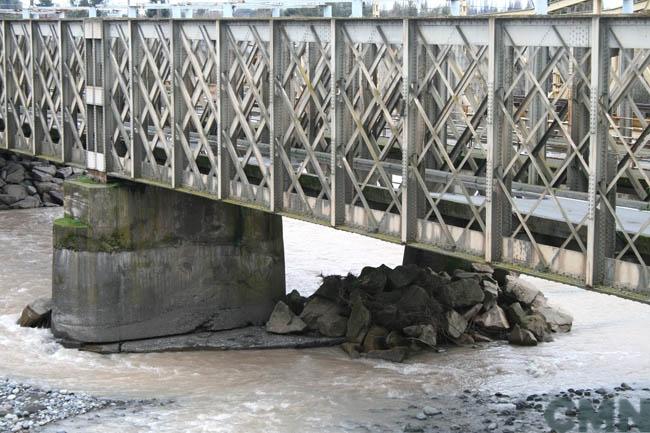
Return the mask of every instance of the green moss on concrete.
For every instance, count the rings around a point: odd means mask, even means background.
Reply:
[[[65,183],[71,185],[76,185],[84,187],[97,188],[115,188],[121,186],[122,182],[114,180],[109,181],[106,183],[100,182],[90,177],[86,176],[82,176],[77,178],[65,181]]]
[[[65,216],[65,217],[57,219],[54,221],[54,225],[66,228],[88,228],[88,226],[84,223],[83,222],[73,218],[69,216]]]
[[[54,221],[53,231],[54,237],[54,248],[59,249],[65,249],[75,251],[100,252],[112,253],[123,251],[133,251],[167,246],[177,244],[176,238],[169,236],[162,241],[153,241],[149,240],[138,242],[134,242],[132,238],[128,227],[122,227],[109,234],[97,236],[94,232],[93,227],[82,221],[66,216]]]
[[[55,249],[66,249],[78,251],[80,250],[84,250],[87,244],[89,226],[80,221],[65,215],[65,217],[55,220],[53,224],[53,243]]]

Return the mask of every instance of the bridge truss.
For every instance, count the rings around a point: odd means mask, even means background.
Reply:
[[[1,148],[97,170],[111,176],[162,186],[338,227],[389,240],[497,264],[593,287],[604,285],[649,292],[650,230],[650,17],[569,16],[419,19],[125,20],[2,21],[0,110]]]

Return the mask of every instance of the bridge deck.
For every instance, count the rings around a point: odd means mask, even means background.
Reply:
[[[650,160],[650,18],[597,16],[416,19],[128,20],[4,20],[0,29],[0,148],[83,166],[113,176],[149,183],[345,228],[407,244],[411,244],[576,281],[589,286],[608,285],[649,292]]]

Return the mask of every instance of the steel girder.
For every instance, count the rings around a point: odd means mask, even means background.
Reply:
[[[611,285],[648,291],[650,250],[650,19],[641,17],[562,17],[422,19],[123,20],[115,19],[75,21],[3,20],[0,41],[0,147],[65,163],[85,166],[115,176],[149,183],[348,229],[381,238],[568,279],[590,286]]]

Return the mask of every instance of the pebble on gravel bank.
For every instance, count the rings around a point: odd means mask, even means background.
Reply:
[[[51,390],[41,389],[7,379],[0,379],[0,432],[14,432],[35,430],[44,425],[97,410],[112,407],[128,406],[136,402],[102,399],[93,397],[83,393],[70,392],[64,389],[58,390]],[[153,401],[139,402],[140,403],[153,403]]]

